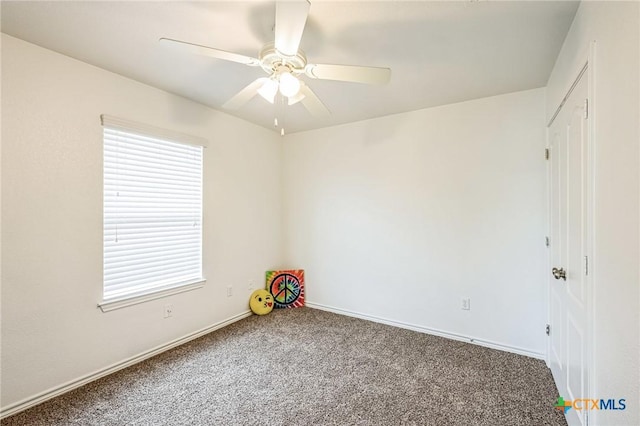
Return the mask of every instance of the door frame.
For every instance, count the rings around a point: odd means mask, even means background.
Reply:
[[[594,219],[596,210],[595,187],[596,133],[595,125],[597,114],[596,103],[596,41],[591,41],[578,58],[582,58],[573,69],[572,78],[563,98],[546,125],[546,149],[550,149],[550,136],[549,129],[584,72],[587,72],[588,119],[587,124],[587,157],[585,161],[585,188],[586,230],[587,236],[585,252],[588,260],[586,280],[587,320],[585,325],[587,329],[587,368],[588,382],[586,398],[595,398],[597,394],[595,349],[596,345],[595,322],[596,318],[595,311],[596,302],[595,295],[597,260],[594,256],[595,236],[596,232]],[[546,317],[550,325],[551,311],[551,293],[552,277],[550,273],[552,266],[551,249],[547,246],[546,295],[547,310]],[[551,172],[551,162],[547,160],[547,235],[550,236],[551,226],[552,187]],[[550,369],[551,340],[547,335],[545,362]],[[596,423],[597,410],[585,412],[588,424]]]

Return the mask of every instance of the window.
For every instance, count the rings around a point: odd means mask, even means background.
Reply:
[[[104,145],[103,288],[103,302],[99,305],[105,311],[161,296],[198,284],[202,286],[202,174],[203,147],[194,143],[203,143],[198,139],[102,115]]]

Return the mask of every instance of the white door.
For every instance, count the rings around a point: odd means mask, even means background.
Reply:
[[[550,361],[552,373],[560,394],[567,401],[588,398],[589,335],[588,330],[589,319],[588,298],[588,233],[588,158],[588,106],[587,102],[588,72],[587,68],[579,78],[559,112],[549,128],[551,193],[551,231],[550,242],[552,271],[550,271]],[[566,410],[568,425],[585,425],[587,410]]]

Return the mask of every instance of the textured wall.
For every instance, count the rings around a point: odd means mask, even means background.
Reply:
[[[280,170],[281,140],[274,133],[175,96],[10,37],[2,36],[2,406],[4,407],[248,310],[248,280],[262,284],[265,270],[281,265],[281,181]],[[204,166],[204,272],[207,282],[204,288],[106,313],[97,308],[102,292],[102,129],[99,116],[104,113],[209,139]],[[163,305],[173,304],[173,318],[163,319]],[[234,296],[226,298],[226,285],[235,285]]]
[[[544,328],[546,312],[545,281],[546,166],[545,162],[544,89],[539,89],[406,113],[330,128],[290,135],[285,141],[284,158],[286,257],[292,267],[306,268],[309,301],[339,309],[483,340],[543,357],[545,351]],[[471,298],[471,310],[461,310],[462,298]]]

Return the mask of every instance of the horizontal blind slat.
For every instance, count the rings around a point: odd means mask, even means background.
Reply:
[[[144,159],[148,161],[140,161],[140,153],[130,151],[126,152],[118,150],[105,152],[104,158],[109,160],[110,163],[115,163],[121,168],[138,167],[144,169],[157,169],[161,167],[172,171],[184,173],[188,175],[196,175],[192,168],[199,164],[199,161],[175,158],[175,156],[165,157],[154,155],[150,155]]]
[[[129,285],[133,285],[136,280],[155,279],[160,276],[163,277],[177,272],[192,271],[198,262],[198,259],[187,262],[176,261],[163,264],[157,264],[151,265],[145,264],[144,269],[138,265],[131,265],[127,267],[121,267],[110,272],[106,277],[112,286],[122,283]]]
[[[180,192],[187,194],[200,194],[201,190],[196,187],[185,187],[185,185],[164,183],[152,180],[147,181],[139,180],[135,182],[122,180],[118,182],[108,181],[105,190],[108,190],[116,192],[122,192],[126,195],[131,195],[126,192],[127,190],[136,191],[149,190],[150,193],[167,191],[167,193],[172,193],[173,191]]]
[[[109,257],[112,253],[133,254],[140,254],[145,251],[150,251],[152,252],[158,249],[165,247],[170,243],[172,248],[180,249],[191,248],[196,248],[200,245],[200,241],[188,240],[178,241],[175,240],[167,242],[162,241],[142,242],[133,242],[126,244],[121,244],[109,241],[105,244],[104,249],[105,257]]]
[[[156,137],[158,136],[145,135],[120,129],[115,129],[104,128],[105,139],[114,140],[118,140],[125,143],[146,144],[152,148],[160,146],[177,151],[189,151],[192,149],[198,150],[202,146],[187,144],[183,143],[174,139]]]
[[[172,277],[164,281],[156,281],[138,284],[134,286],[130,286],[119,288],[113,288],[106,292],[105,290],[105,299],[115,299],[130,296],[136,296],[148,293],[154,291],[159,291],[165,289],[174,287],[182,283],[188,283],[203,280],[201,276],[194,275],[192,276],[178,276]]]
[[[105,265],[110,263],[118,267],[123,267],[135,264],[139,264],[140,259],[144,259],[148,265],[160,261],[170,261],[174,259],[179,259],[185,257],[185,254],[197,253],[197,250],[187,248],[185,249],[167,251],[157,251],[152,254],[148,253],[143,253],[138,255],[116,256],[111,256],[105,259]]]
[[[143,152],[160,156],[171,157],[175,156],[187,159],[191,159],[195,161],[198,158],[193,156],[199,152],[198,147],[194,147],[185,149],[184,145],[170,143],[164,144],[150,139],[146,140],[138,138],[128,138],[123,134],[121,135],[106,135],[105,140],[109,142],[105,149],[106,152],[111,152],[121,150],[124,152]]]
[[[189,238],[192,238],[198,235],[200,231],[197,227],[191,227],[191,229],[172,228],[168,228],[161,230],[147,230],[143,228],[137,229],[118,229],[117,234],[121,242],[122,241],[137,240],[147,238],[151,240],[175,237],[180,236],[185,236]],[[116,226],[111,229],[107,229],[105,235],[115,235],[116,231]]]
[[[199,149],[202,145],[199,144],[193,145],[188,142],[183,144],[183,141],[172,138],[164,138],[156,136],[141,134],[137,132],[129,131],[122,129],[114,129],[107,126],[104,129],[105,138],[112,139],[120,139],[127,143],[135,142],[144,144],[145,143],[155,147],[154,142],[159,145],[166,144],[176,150],[181,150],[186,151],[190,149]]]
[[[134,288],[138,286],[145,286],[151,284],[161,286],[171,284],[172,282],[183,281],[199,278],[200,274],[190,269],[186,270],[174,270],[174,272],[161,275],[138,277],[132,277],[132,278],[119,281],[115,281],[107,288],[110,290],[120,290],[130,288]]]

